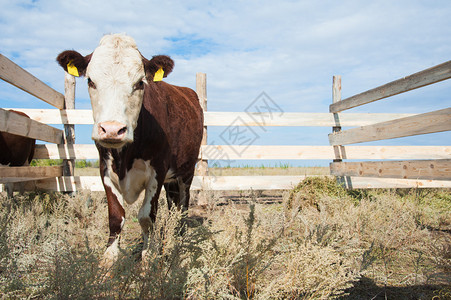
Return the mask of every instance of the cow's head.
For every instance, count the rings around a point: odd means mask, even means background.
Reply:
[[[59,54],[57,58],[58,63],[68,72],[73,73],[75,69],[79,76],[86,76],[93,111],[94,125],[92,135],[92,139],[104,147],[111,148],[120,148],[133,141],[133,134],[136,127],[143,100],[144,92],[148,85],[155,84],[154,77],[157,72],[161,75],[160,67],[164,72],[164,78],[172,71],[174,63],[168,56],[158,55],[149,60],[143,57],[138,50],[134,40],[130,37],[124,35],[116,34],[104,36],[101,40],[98,47],[91,54],[84,56],[75,51],[68,50]]]

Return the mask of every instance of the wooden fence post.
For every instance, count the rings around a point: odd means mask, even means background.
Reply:
[[[206,73],[196,73],[196,92],[198,96],[200,103],[204,113],[207,111],[207,96],[206,77]],[[200,154],[200,160],[197,165],[197,172],[199,176],[208,176],[208,160],[203,159],[202,148]],[[202,142],[201,145],[207,145],[207,126],[204,126]]]
[[[332,96],[332,100],[333,104],[341,101],[341,88],[342,90],[341,81],[341,75],[334,75],[333,78]],[[344,147],[341,145],[334,145],[333,148],[335,157],[330,165],[330,171],[332,175],[332,167],[333,163],[342,163],[342,158],[345,151]],[[342,129],[338,113],[333,113],[333,116],[335,124],[332,128],[332,133],[339,132]],[[352,186],[352,184],[349,177],[340,176],[336,176],[337,182],[346,186]]]
[[[332,99],[333,103],[337,103],[342,100],[341,99],[341,76],[336,74],[333,78]],[[341,131],[341,126],[338,114],[334,113],[333,115],[335,123],[335,126],[332,127],[332,132],[337,132]],[[340,162],[342,161],[340,151],[340,146],[334,146],[335,160],[334,158],[333,162]]]
[[[64,109],[75,109],[75,77],[65,72],[65,102]],[[65,124],[64,127],[65,134],[63,144],[75,144],[75,131],[74,124]],[[63,159],[63,176],[74,176],[75,159]]]

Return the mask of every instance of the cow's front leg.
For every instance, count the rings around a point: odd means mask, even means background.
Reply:
[[[154,177],[152,176],[147,185],[145,192],[145,196],[141,207],[138,214],[138,219],[142,229],[143,237],[143,255],[148,247],[149,234],[153,229],[153,223],[155,222],[158,205],[158,201],[164,179],[162,178],[157,179],[157,176]]]
[[[117,259],[119,254],[119,246],[120,234],[125,221],[125,211],[122,204],[123,202],[120,194],[118,192],[117,195],[113,192],[114,186],[109,186],[106,181],[104,185],[108,203],[109,236],[107,247],[105,252],[101,263],[104,268],[110,268]]]

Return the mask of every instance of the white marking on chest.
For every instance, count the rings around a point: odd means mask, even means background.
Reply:
[[[105,184],[106,185],[111,188],[112,192],[116,197],[123,208],[124,208],[124,200],[122,194],[120,190],[119,183],[118,175],[114,172],[112,167],[113,159],[111,154],[108,155],[110,156],[106,159],[106,163],[107,169],[105,175],[103,179]]]
[[[106,162],[107,168],[104,179],[105,184],[111,188],[113,193],[114,193],[123,207],[124,199],[129,205],[136,201],[143,190],[145,191],[144,199],[138,214],[138,218],[143,231],[144,243],[144,249],[147,247],[148,243],[149,232],[152,226],[152,222],[150,216],[152,200],[156,194],[158,188],[157,175],[155,169],[150,165],[150,161],[145,161],[141,159],[135,159],[133,163],[132,168],[128,171],[123,179],[119,180],[118,175],[113,172],[112,165],[113,159],[110,155]],[[109,246],[112,250],[115,247]]]
[[[138,198],[142,191],[148,189],[152,190],[156,190],[156,172],[152,166],[150,166],[150,161],[145,161],[141,159],[135,159],[133,163],[132,168],[127,172],[125,176],[120,182],[120,187],[123,194],[126,202],[130,204],[134,203]],[[155,184],[152,184],[154,180]]]
[[[149,232],[152,230],[152,222],[150,216],[152,200],[156,194],[158,187],[158,183],[156,177],[156,171],[151,167],[149,168],[152,170],[145,192],[145,196],[141,207],[138,213],[138,218],[142,229],[143,235],[143,240],[144,242],[143,249],[147,249],[148,245]]]
[[[154,169],[150,164],[150,161],[145,161],[141,159],[135,159],[131,169],[126,174],[124,178],[120,180],[117,174],[112,169],[113,159],[111,155],[106,161],[107,169],[104,179],[105,184],[110,187],[113,193],[117,198],[121,205],[124,207],[124,201],[129,204],[133,204],[138,198],[142,191],[149,189],[156,190],[156,173]]]

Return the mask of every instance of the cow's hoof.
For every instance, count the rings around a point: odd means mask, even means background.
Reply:
[[[100,262],[99,266],[102,270],[106,271],[108,276],[111,277],[111,272],[113,265],[117,260],[119,255],[119,248],[113,243],[112,245],[108,247],[103,256]]]
[[[142,275],[144,275],[148,272],[145,272],[149,269],[153,258],[151,252],[151,251],[146,249],[141,252],[141,257],[142,257],[141,261],[141,265]]]

